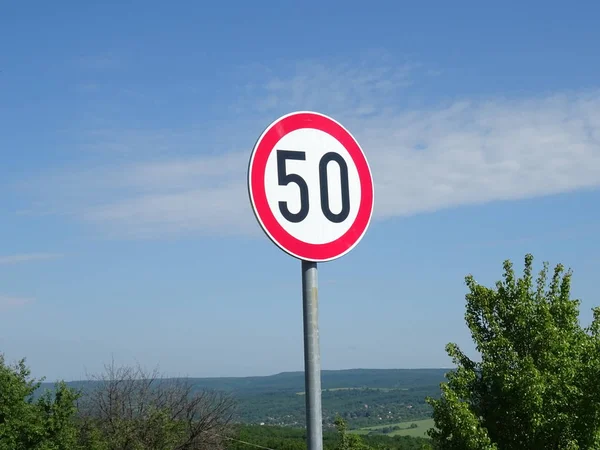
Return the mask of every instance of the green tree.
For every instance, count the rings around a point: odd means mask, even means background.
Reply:
[[[23,359],[13,365],[6,365],[3,354],[0,354],[0,450],[69,450],[77,448],[77,428],[73,419],[76,412],[75,404],[78,394],[63,383],[58,383],[53,392],[47,392],[34,402],[33,395],[40,385],[40,381],[36,381],[30,377],[30,371]]]
[[[371,450],[371,447],[365,445],[359,435],[353,434],[348,434],[345,421],[339,416],[335,419],[334,423],[338,433],[339,441],[336,447],[336,450]]]
[[[571,298],[571,271],[566,271],[561,264],[557,265],[549,281],[547,262],[534,282],[533,273],[533,257],[529,253],[525,258],[524,275],[517,279],[510,261],[505,261],[503,280],[497,282],[495,288],[482,287],[471,275],[466,277],[467,288],[465,318],[481,360],[476,362],[467,357],[455,343],[445,347],[458,369],[447,374],[447,381],[441,385],[442,394],[439,400],[427,398],[432,408],[436,427],[429,431],[435,448],[468,450],[559,449],[600,449],[600,308],[594,308],[592,325],[583,329],[579,323],[579,301]]]

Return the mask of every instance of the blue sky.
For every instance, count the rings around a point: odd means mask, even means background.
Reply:
[[[35,375],[76,380],[96,372],[113,357],[120,363],[138,362],[175,376],[262,375],[303,368],[300,263],[277,249],[260,231],[249,207],[245,184],[247,161],[257,136],[276,117],[294,110],[317,110],[343,122],[360,142],[372,167],[376,190],[374,220],[360,245],[342,259],[320,265],[321,346],[323,368],[449,367],[443,345],[452,340],[472,351],[464,320],[464,275],[472,272],[480,282],[491,283],[500,277],[504,258],[521,265],[525,253],[532,252],[538,262],[562,263],[574,269],[574,295],[582,299],[582,323],[590,322],[590,308],[598,304],[597,289],[600,212],[600,61],[597,55],[599,6],[593,3],[509,2],[490,6],[475,2],[283,2],[235,3],[207,6],[198,2],[74,2],[0,3],[0,199],[0,350],[11,360],[26,356]]]

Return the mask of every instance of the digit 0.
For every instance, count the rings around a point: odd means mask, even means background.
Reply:
[[[340,154],[333,152],[327,152],[321,159],[319,165],[320,192],[321,200],[321,208],[324,215],[329,221],[336,223],[340,223],[346,220],[350,212],[349,185],[349,177],[347,164],[344,159]],[[336,214],[331,211],[329,200],[328,176],[327,171],[328,164],[333,161],[337,162],[340,170],[341,192],[342,207],[340,212]]]

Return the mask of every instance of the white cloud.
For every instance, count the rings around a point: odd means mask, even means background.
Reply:
[[[34,299],[29,298],[9,296],[0,295],[0,312],[8,311],[9,310],[18,308],[23,307],[31,303]]]
[[[247,201],[246,186],[241,183],[228,183],[225,185],[212,188],[188,189],[170,193],[157,192],[88,208],[82,211],[82,217],[87,221],[109,225],[117,233],[124,233],[139,237],[154,237],[160,234],[201,231],[213,234],[237,234],[252,231],[253,219]]]
[[[53,253],[27,253],[25,254],[19,254],[0,256],[0,265],[10,265],[28,262],[34,261],[55,259],[61,257],[61,254]]]
[[[248,90],[254,97],[241,100],[241,111],[256,103],[252,118],[263,127],[279,114],[298,109],[315,109],[333,115],[351,130],[365,151],[373,171],[376,188],[375,218],[379,220],[464,205],[511,199],[521,199],[600,186],[600,90],[565,92],[514,99],[493,98],[473,100],[467,99],[416,110],[397,106],[399,94],[410,86],[410,75],[417,65],[392,66],[299,64],[287,77],[272,76],[261,84],[251,85]],[[155,158],[150,162],[141,160],[99,168],[62,173],[44,186],[69,214],[117,233],[133,236],[154,236],[173,233],[196,232],[212,234],[253,233],[258,229],[249,207],[245,183],[247,164],[250,150],[261,129],[250,131],[243,131],[253,137],[236,148],[244,151],[225,150],[214,156],[190,156],[188,138],[196,142],[203,140],[199,136],[173,131],[171,140],[168,131],[161,131],[159,142],[178,142],[184,150],[179,154],[172,144],[168,151],[152,153],[149,140],[139,139]],[[218,135],[233,135],[238,127],[236,123],[223,125]],[[135,144],[125,132],[124,144],[136,155]],[[118,146],[120,133],[111,135],[111,144]]]
[[[399,65],[386,64],[388,58],[386,54],[377,53],[362,59],[360,63],[356,61],[333,64],[316,61],[302,61],[285,68],[283,72],[289,72],[288,76],[276,75],[266,68],[262,68],[262,73],[270,77],[265,82],[247,85],[248,97],[243,99],[254,108],[261,112],[277,109],[281,110],[300,109],[319,109],[326,108],[331,115],[360,116],[373,114],[385,106],[391,106],[391,101],[396,91],[409,87],[413,82],[411,75],[421,66],[415,62]]]
[[[366,151],[373,150],[369,156],[377,185],[375,215],[382,218],[436,210],[453,206],[488,202],[496,200],[520,199],[600,186],[600,91],[584,93],[559,94],[546,97],[517,100],[494,100],[474,102],[459,102],[444,108],[411,112],[354,123],[356,133]]]

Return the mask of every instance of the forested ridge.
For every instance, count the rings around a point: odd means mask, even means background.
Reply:
[[[322,394],[324,425],[332,427],[335,419],[338,415],[345,419],[350,429],[354,428],[413,420],[430,417],[432,409],[425,401],[426,397],[439,395],[439,385],[443,380],[447,369],[355,369],[351,370],[323,370]],[[305,425],[304,372],[289,372],[265,377],[213,378],[185,378],[195,392],[207,389],[230,393],[236,402],[233,421],[250,424],[262,424],[297,427]],[[66,384],[84,392],[95,387],[95,381],[80,381]],[[52,388],[51,384],[42,384],[41,389]]]

